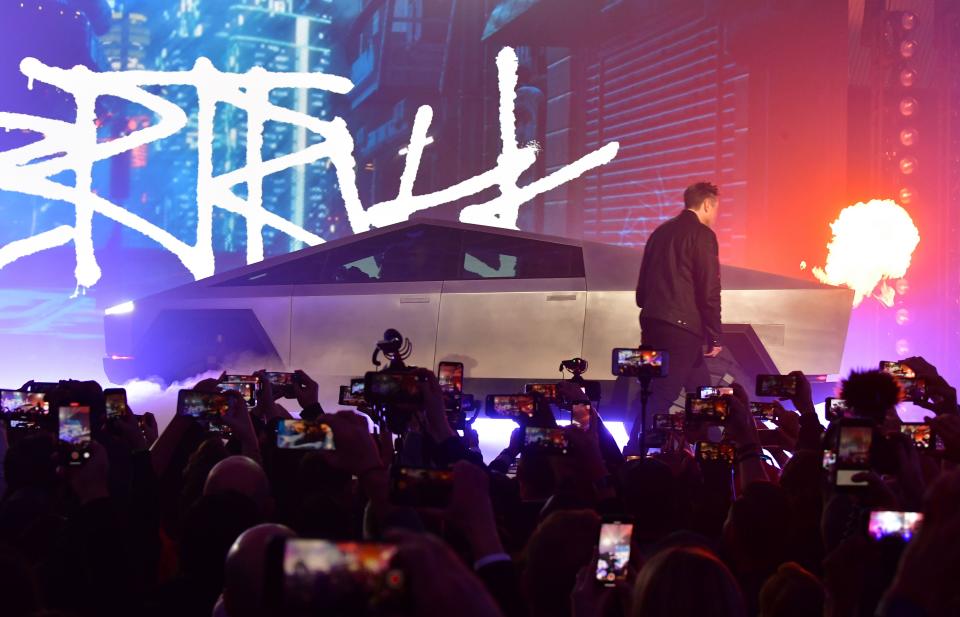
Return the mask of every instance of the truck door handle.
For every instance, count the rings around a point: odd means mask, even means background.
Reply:
[[[553,301],[573,301],[577,300],[578,295],[574,293],[572,294],[552,294],[547,296],[546,301],[550,302]]]
[[[424,303],[430,303],[430,299],[429,296],[402,296],[399,301],[401,304]]]

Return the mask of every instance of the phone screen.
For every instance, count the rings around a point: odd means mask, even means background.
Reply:
[[[89,445],[91,437],[90,420],[90,410],[88,406],[71,405],[59,407],[59,427],[58,434],[60,440],[69,446],[68,463],[72,465],[80,464],[90,457]]]
[[[668,352],[661,350],[643,350],[631,348],[615,348],[612,353],[612,373],[617,376],[638,376],[642,371],[653,377],[658,377],[666,375]]]
[[[677,414],[654,414],[654,428],[661,430],[683,430],[684,424],[684,419],[683,415]]]
[[[109,419],[119,418],[124,417],[129,414],[129,409],[127,403],[126,391],[123,389],[111,389],[104,392],[106,416]]]
[[[759,396],[789,398],[793,397],[797,394],[798,384],[796,375],[758,375],[756,385],[756,394]]]
[[[326,422],[290,419],[286,419],[277,424],[277,447],[283,449],[335,450],[334,439],[331,427]]]
[[[877,540],[891,536],[900,538],[908,542],[918,531],[923,519],[923,514],[919,512],[889,511],[874,510],[870,512],[868,531],[869,535]]]
[[[731,445],[727,443],[715,443],[702,441],[697,443],[696,448],[696,454],[698,459],[702,461],[715,461],[733,465],[735,460],[735,448]]]
[[[427,469],[410,467],[400,467],[393,474],[390,493],[390,501],[397,505],[415,507],[429,507],[442,508],[449,505],[453,486],[453,472],[448,470]]]
[[[699,387],[699,398],[703,399],[720,397],[725,396],[733,396],[733,387],[703,386]]]
[[[890,361],[881,361],[879,367],[882,372],[888,373],[902,379],[916,379],[916,373],[908,366],[900,362]]]
[[[524,427],[524,440],[523,444],[525,448],[549,454],[566,454],[569,446],[569,441],[567,436],[563,429],[534,427]]]
[[[596,572],[596,579],[606,585],[611,586],[626,577],[629,564],[633,523],[615,521],[613,522],[605,522],[601,525],[598,550],[598,556]]]
[[[839,444],[836,462],[836,486],[865,486],[867,481],[855,481],[851,478],[858,473],[869,469],[870,451],[872,443],[873,431],[871,426],[841,425],[839,433]]]
[[[417,404],[421,402],[422,398],[419,379],[415,373],[369,372],[365,375],[364,393],[368,402],[383,404]]]
[[[224,434],[229,433],[229,428],[221,424],[221,418],[229,410],[229,402],[223,394],[189,390],[180,390],[178,397],[177,414],[193,417],[207,425],[211,431]]]
[[[294,373],[286,372],[266,372],[265,377],[271,386],[272,392],[275,398],[295,398],[296,394],[296,377]]]
[[[257,403],[256,397],[259,380],[256,376],[240,375],[226,375],[220,380],[219,387],[221,392],[228,391],[236,391],[240,393],[249,408],[255,407]]]
[[[922,423],[902,423],[900,427],[901,432],[909,436],[914,444],[917,448],[926,449],[931,447],[933,440],[933,435],[929,425]]]
[[[402,572],[392,568],[391,563],[396,553],[396,547],[388,544],[360,543],[351,542],[335,543],[324,540],[290,538],[285,541],[282,558],[283,582],[282,586],[283,602],[288,612],[299,614],[303,612],[318,612],[326,614],[369,614],[391,609],[402,595],[404,580]]]
[[[687,398],[687,412],[688,418],[692,421],[706,421],[721,422],[725,420],[729,414],[729,406],[728,401],[722,398]]]
[[[463,364],[451,362],[440,362],[438,368],[437,378],[442,391],[446,394],[454,395],[461,394],[463,390]]]
[[[776,404],[768,402],[750,402],[751,415],[766,421],[773,421],[777,419],[778,415],[778,409]]]
[[[487,400],[487,414],[494,417],[507,417],[509,418],[528,417],[533,415],[535,408],[535,401],[532,395],[525,395],[488,395]]]
[[[848,407],[844,399],[828,397],[825,402],[825,416],[828,421],[842,418],[846,416],[848,411]]]
[[[340,386],[340,392],[338,404],[350,406],[358,406],[362,405],[366,402],[362,392],[362,387],[360,393],[356,394],[352,391],[351,386]]]
[[[551,403],[557,402],[558,398],[558,387],[556,383],[529,383],[525,385],[524,392],[530,394],[537,394],[543,397],[546,402]]]
[[[44,414],[49,411],[49,403],[45,401],[45,394],[40,392],[26,392],[11,390],[0,390],[0,407],[5,414],[22,413],[37,413]]]

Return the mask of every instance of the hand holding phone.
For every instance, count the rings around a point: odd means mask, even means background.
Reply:
[[[856,419],[846,419],[841,422],[837,435],[838,441],[836,451],[835,478],[834,483],[837,488],[854,488],[867,486],[868,482],[864,480],[858,481],[853,480],[854,476],[862,472],[870,471],[870,456],[873,440],[873,425],[868,421]]]
[[[81,465],[87,462],[91,457],[90,443],[91,439],[90,416],[90,407],[73,403],[59,408],[59,428],[58,433],[66,464],[72,466]]]
[[[128,406],[126,390],[123,388],[110,388],[103,391],[105,402],[106,417],[108,420],[126,417],[131,413]]]
[[[757,376],[756,383],[756,396],[773,397],[785,399],[790,399],[797,395],[799,387],[797,375],[782,375],[762,374]]]
[[[568,452],[569,444],[569,440],[564,429],[558,428],[547,428],[524,426],[523,449],[527,452],[537,452],[550,455],[562,455]]]
[[[392,474],[390,489],[390,500],[393,504],[410,507],[445,508],[450,504],[453,488],[453,471],[407,467],[400,467]]]
[[[317,420],[313,421],[290,419],[283,419],[277,426],[277,447],[281,449],[320,450],[335,450],[333,433],[329,423]]]
[[[614,348],[612,352],[612,375],[617,376],[644,377],[665,377],[668,373],[668,365],[669,353],[664,350],[629,348]]]
[[[696,459],[702,461],[720,462],[731,466],[735,463],[736,451],[733,445],[728,443],[714,443],[705,441],[701,441],[696,443]]]
[[[488,395],[486,399],[486,415],[493,418],[527,419],[533,416],[535,409],[535,400],[533,395],[525,394],[499,394],[497,395]]]

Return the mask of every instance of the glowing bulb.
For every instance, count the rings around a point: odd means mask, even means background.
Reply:
[[[902,159],[899,164],[900,172],[905,175],[913,174],[916,170],[917,164],[917,160],[912,157],[907,157]]]
[[[897,356],[901,357],[905,357],[910,353],[910,349],[909,342],[905,339],[900,339],[895,343],[895,348]]]
[[[911,68],[907,68],[900,71],[899,77],[901,85],[906,88],[912,87],[915,84],[917,75],[915,70]]]
[[[916,99],[912,97],[906,97],[899,102],[899,110],[902,116],[908,117],[913,116],[917,111],[918,103]]]
[[[918,49],[918,45],[917,41],[911,39],[903,41],[900,45],[900,53],[903,58],[909,58],[913,57],[916,53]]]
[[[899,203],[905,205],[909,205],[913,200],[915,196],[915,192],[912,188],[908,187],[902,187],[899,192]]]
[[[918,139],[918,131],[914,128],[906,128],[900,131],[900,140],[901,144],[908,147],[912,146],[916,144]]]
[[[916,26],[917,21],[917,17],[914,13],[910,12],[904,12],[901,17],[901,28],[908,31],[913,30]]]
[[[896,311],[895,320],[898,325],[902,326],[909,322],[910,319],[909,310],[905,308],[901,308]]]

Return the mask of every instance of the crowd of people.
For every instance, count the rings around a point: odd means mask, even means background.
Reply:
[[[895,377],[879,371],[854,372],[841,384],[848,411],[825,428],[818,419],[808,382],[799,375],[797,394],[780,406],[772,425],[754,418],[743,386],[725,397],[729,414],[709,427],[679,423],[658,451],[620,450],[589,403],[576,404],[574,424],[558,428],[553,407],[538,397],[535,412],[520,424],[563,431],[563,449],[524,449],[522,425],[501,455],[485,464],[469,426],[461,435],[449,421],[442,389],[431,370],[415,369],[422,391],[421,403],[402,412],[403,434],[372,430],[369,418],[351,409],[327,414],[318,403],[318,385],[300,370],[289,400],[276,397],[264,379],[253,408],[232,391],[218,432],[190,415],[176,415],[160,435],[152,415],[125,414],[107,419],[102,389],[94,382],[61,382],[52,396],[90,408],[92,439],[80,464],[64,460],[56,432],[0,427],[3,495],[0,510],[0,615],[131,616],[391,615],[490,617],[647,617],[938,616],[960,615],[960,423],[955,390],[921,357],[903,361],[925,382],[931,440],[921,447],[900,429],[896,410],[905,393]],[[847,486],[837,487],[825,460],[836,454],[837,432],[851,418],[873,435],[870,455]],[[320,448],[278,448],[277,424],[292,418],[324,423]],[[884,527],[896,526],[890,512],[922,513],[912,533],[875,539],[868,526],[870,511],[885,511]],[[410,468],[437,470],[431,486],[397,498],[398,472]],[[735,457],[696,457],[693,445],[719,430]],[[600,550],[604,521],[618,525]],[[198,383],[194,390],[218,392],[216,379]],[[407,473],[404,483],[427,481]]]

